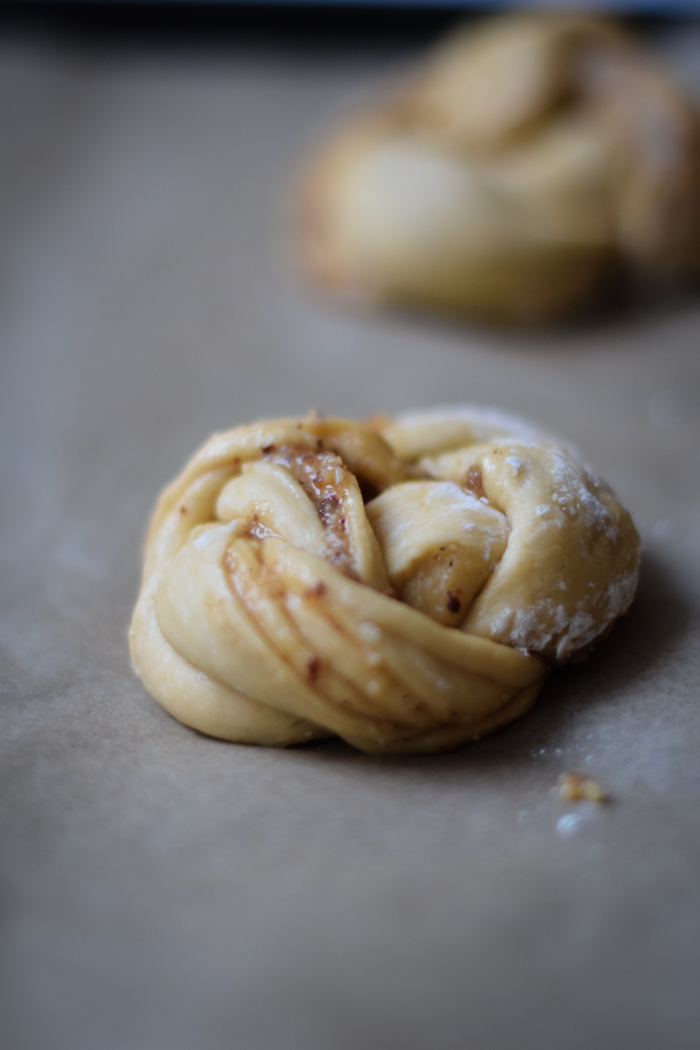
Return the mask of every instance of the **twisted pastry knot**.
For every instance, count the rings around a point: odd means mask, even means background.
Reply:
[[[419,752],[451,748],[485,734],[525,712],[536,697],[549,665],[590,647],[628,607],[637,581],[638,539],[631,520],[606,487],[581,468],[566,451],[478,411],[464,408],[423,413],[364,425],[347,420],[312,417],[251,425],[213,436],[160,497],[148,534],[143,581],[129,636],[134,666],[152,695],[179,720],[207,734],[246,743],[285,745],[336,734],[368,752]]]
[[[364,298],[399,301],[514,323],[546,321],[574,312],[633,273],[654,281],[697,280],[700,275],[700,124],[693,108],[674,91],[627,34],[604,20],[568,15],[526,15],[492,20],[476,31],[462,30],[449,39],[397,97],[340,132],[312,165],[301,188],[301,254],[312,277],[320,284]]]

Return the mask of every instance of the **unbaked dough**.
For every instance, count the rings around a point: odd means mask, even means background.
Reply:
[[[540,323],[567,317],[601,299],[610,300],[633,276],[645,283],[696,282],[700,276],[700,123],[691,105],[676,92],[632,37],[605,19],[562,14],[523,14],[489,20],[478,29],[462,29],[440,46],[402,91],[341,130],[311,163],[302,184],[298,214],[301,258],[316,284],[355,299],[408,304],[514,324]]]
[[[606,485],[581,466],[566,447],[516,419],[469,405],[359,422],[314,416],[255,424],[214,435],[159,498],[148,533],[143,580],[130,631],[132,663],[149,691],[179,721],[212,736],[240,742],[284,746],[336,734],[366,752],[427,752],[453,748],[480,737],[524,713],[532,704],[550,667],[587,652],[629,606],[636,587],[640,543],[632,521]]]

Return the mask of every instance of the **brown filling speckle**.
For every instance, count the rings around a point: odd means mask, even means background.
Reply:
[[[305,597],[320,597],[326,594],[327,590],[326,584],[322,581],[318,581],[314,586],[308,589],[305,593]]]
[[[319,657],[314,655],[309,658],[306,665],[308,681],[313,684],[317,679],[321,668],[321,661]]]
[[[477,468],[471,468],[468,472],[464,480],[463,487],[474,495],[478,499],[484,498],[485,494],[483,486],[483,480],[481,471]]]

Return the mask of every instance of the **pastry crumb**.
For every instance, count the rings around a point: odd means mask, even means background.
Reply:
[[[558,791],[561,798],[566,801],[573,801],[586,800],[605,804],[610,798],[598,782],[582,774],[572,772],[568,772],[561,775],[558,779]]]

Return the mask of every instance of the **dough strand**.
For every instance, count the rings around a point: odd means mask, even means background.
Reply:
[[[149,529],[142,586],[130,629],[131,660],[149,692],[179,720],[209,735],[240,742],[284,746],[336,734],[368,753],[447,750],[476,739],[527,711],[551,666],[587,652],[629,606],[636,586],[640,542],[630,518],[605,485],[584,469],[562,445],[503,415],[461,406],[363,423],[312,416],[245,426],[213,437],[160,497]]]
[[[303,265],[316,285],[351,298],[416,306],[514,325],[557,321],[609,299],[633,278],[647,285],[700,280],[700,120],[693,108],[668,82],[632,36],[608,20],[572,14],[519,14],[490,20],[451,35],[397,95],[340,130],[308,167],[299,198],[299,240]]]

